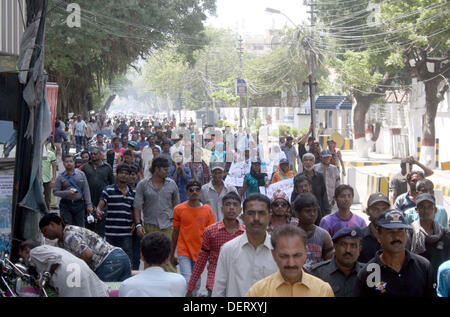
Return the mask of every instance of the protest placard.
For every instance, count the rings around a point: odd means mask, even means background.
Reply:
[[[274,194],[277,190],[280,190],[288,195],[290,201],[290,199],[294,186],[293,179],[291,178],[292,179],[287,179],[270,185],[266,188],[263,186],[260,187],[260,193],[264,194],[265,195],[271,200]]]
[[[227,176],[225,180],[225,184],[237,187],[242,187],[245,175],[246,174],[250,172],[250,170],[251,164],[247,162],[243,161],[241,162],[233,162],[230,167],[230,169]]]

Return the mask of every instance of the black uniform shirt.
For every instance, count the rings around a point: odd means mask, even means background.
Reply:
[[[348,276],[341,272],[335,262],[335,256],[331,259],[323,262],[318,263],[312,267],[310,271],[312,275],[317,277],[330,284],[336,297],[351,297],[356,296],[355,288],[357,281],[357,274],[365,265],[356,261],[355,266],[351,272]]]
[[[433,271],[430,262],[423,257],[406,250],[405,259],[400,272],[397,272],[382,262],[380,258],[381,251],[378,251],[373,259],[362,268],[358,274],[358,280],[356,284],[356,292],[357,296],[378,296],[401,297],[433,297],[437,295],[433,284]],[[376,276],[379,269],[379,275],[378,284]]]

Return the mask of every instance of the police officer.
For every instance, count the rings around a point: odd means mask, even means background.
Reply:
[[[311,273],[330,284],[336,297],[349,297],[356,296],[355,291],[355,287],[357,280],[357,274],[364,265],[357,261],[360,254],[362,233],[360,228],[355,226],[356,227],[349,227],[341,228],[332,238],[334,244],[335,254],[332,259],[314,265],[311,269]]]
[[[418,297],[432,297],[437,295],[433,287],[433,271],[430,262],[423,257],[410,252],[406,249],[407,235],[407,230],[412,228],[407,223],[401,211],[393,209],[384,212],[380,215],[377,221],[377,237],[381,245],[381,250],[377,251],[374,258],[369,261],[358,273],[358,280],[356,284],[356,295],[361,296]]]

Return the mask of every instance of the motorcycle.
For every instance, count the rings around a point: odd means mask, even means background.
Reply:
[[[3,253],[0,259],[0,297],[49,297],[50,294],[54,295],[55,291],[48,285],[51,275],[48,271],[40,274],[30,271],[27,267],[20,263],[13,263],[9,258],[8,253]]]
[[[48,284],[52,276],[49,271],[38,273],[20,263],[14,263],[10,261],[7,253],[3,253],[0,258],[0,297],[57,297],[59,296],[56,290]],[[105,282],[105,284],[109,286],[109,297],[118,297],[120,282]]]

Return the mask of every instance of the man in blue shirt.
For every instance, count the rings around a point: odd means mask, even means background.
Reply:
[[[173,154],[173,160],[175,165],[172,165],[169,173],[169,177],[175,181],[179,189],[180,203],[188,200],[186,192],[186,184],[192,177],[190,169],[187,166],[183,165],[183,154],[180,152]]]
[[[425,178],[423,172],[417,171],[411,171],[407,176],[407,182],[409,186],[410,190],[407,192],[397,197],[393,207],[398,210],[402,211],[403,213],[410,208],[415,207],[415,198],[418,194],[416,187],[417,182]]]
[[[437,295],[440,297],[449,297],[450,295],[450,260],[447,261],[441,264],[438,270],[437,285]]]
[[[436,211],[434,220],[439,223],[442,227],[449,228],[448,219],[448,215],[446,209],[442,206],[436,204]],[[428,179],[424,179],[417,182],[416,187],[419,194],[427,193],[434,196],[434,185],[432,181]],[[416,205],[415,207],[410,208],[405,211],[405,219],[409,224],[419,219],[419,215],[416,211]]]

